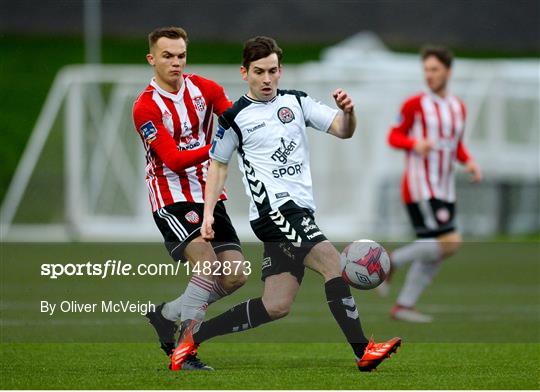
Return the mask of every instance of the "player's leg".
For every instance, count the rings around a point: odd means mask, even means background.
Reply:
[[[416,205],[417,211],[415,216],[414,209],[409,208],[411,218],[420,239],[413,244],[421,244],[422,249],[418,249],[413,259],[414,261],[409,269],[403,286],[400,292],[395,305],[391,311],[391,316],[395,319],[413,322],[431,322],[433,318],[417,311],[415,307],[421,295],[431,283],[442,265],[442,260],[457,251],[461,243],[461,236],[455,231],[454,216],[454,204],[432,199],[427,204],[423,202]],[[403,255],[398,248],[398,257]],[[392,263],[396,261],[393,252]]]
[[[231,294],[246,283],[248,274],[245,267],[243,254],[237,250],[227,250],[216,254],[217,259],[220,263],[220,269],[212,284],[210,295],[208,299],[208,306],[222,298]],[[177,321],[181,320],[181,312],[185,295],[183,294],[174,300],[167,303],[167,306],[163,313],[168,320]],[[223,271],[223,261],[239,261],[240,263],[233,264],[230,270]]]
[[[418,240],[397,249],[390,253],[393,271],[417,260],[424,260],[429,262],[431,260],[438,260],[441,256],[441,250],[439,244],[435,239],[439,230],[441,229],[441,225],[437,220],[432,201],[425,200],[417,203],[410,203],[406,205],[409,218],[417,236]]]
[[[441,255],[443,259],[451,256],[458,251],[462,244],[462,238],[459,232],[455,231],[447,233],[438,236],[437,239],[441,252]]]
[[[394,353],[401,344],[401,338],[394,338],[384,343],[376,343],[367,339],[363,333],[357,308],[349,287],[341,277],[341,269],[339,261],[339,254],[333,245],[328,240],[318,243],[313,247],[304,259],[304,264],[322,275],[325,281],[325,289],[328,306],[354,352],[356,357],[357,365],[360,371],[370,371],[374,369],[384,360]]]
[[[202,204],[179,202],[162,208],[154,213],[154,219],[165,240],[165,245],[171,256],[176,262],[186,262],[189,258],[192,263],[198,260],[216,260],[211,245],[196,240],[201,224],[194,217],[202,216]],[[157,306],[154,312],[149,312],[146,316],[156,331],[163,349],[168,356],[174,350],[175,342],[175,334],[179,326],[174,322],[178,320],[185,302],[184,298],[188,297],[186,317],[202,317],[196,315],[204,309],[208,300],[209,294],[208,288],[212,286],[212,275],[209,276],[194,276],[181,300],[177,299]],[[193,241],[201,243],[196,247],[192,245]]]
[[[244,331],[286,316],[289,312],[300,286],[296,278],[286,272],[281,274],[271,276],[266,278],[264,286],[264,292],[262,298],[252,298],[235,306],[227,311],[209,320],[202,323],[198,331],[193,337],[196,344],[199,344],[214,337],[232,333]]]
[[[350,288],[341,277],[341,270],[338,250],[327,240],[315,244],[303,260],[306,266],[322,275],[325,281],[325,287],[326,299],[331,312],[357,357],[361,358],[369,341],[364,334],[361,325],[358,310],[356,306],[354,298],[351,293]]]
[[[219,262],[219,270],[216,275],[211,288],[211,292],[208,301],[208,306],[223,297],[229,295],[243,285],[247,278],[244,261],[244,257],[241,252],[241,248],[240,241],[225,208],[223,201],[219,201],[214,210],[214,218],[215,238],[212,242],[212,246]],[[166,315],[169,320],[180,320],[184,294],[173,301],[166,307],[165,312],[170,311]]]
[[[246,269],[246,265],[244,257],[242,253],[240,242],[231,220],[228,215],[223,201],[219,201],[214,210],[214,239],[212,243],[217,256],[221,264],[221,269],[220,278],[215,281],[216,288],[215,292],[224,296],[232,293],[245,284],[248,275]]]
[[[246,283],[248,276],[248,271],[245,264],[244,256],[240,251],[232,249],[217,253],[217,257],[221,264],[221,268],[219,278],[215,280],[216,289],[215,290],[216,294],[221,294],[221,297],[212,297],[213,302],[224,296],[232,294]],[[231,268],[225,268],[229,266]]]
[[[218,335],[245,330],[287,315],[299,289],[304,273],[304,266],[295,259],[291,244],[282,243],[286,238],[278,226],[268,214],[252,222],[252,227],[255,233],[264,244],[264,258],[263,258],[261,279],[265,282],[264,291],[262,298],[251,299],[234,307],[230,310],[211,320],[204,322],[194,337],[195,341],[199,343]],[[282,226],[285,221],[280,219]]]

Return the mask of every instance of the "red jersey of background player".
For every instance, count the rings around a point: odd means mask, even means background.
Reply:
[[[188,202],[203,203],[208,163],[207,159],[201,159],[203,155],[207,158],[211,143],[213,124],[213,113],[220,115],[232,105],[221,86],[214,82],[194,74],[184,74],[182,86],[177,93],[170,93],[159,87],[155,80],[138,96],[133,108],[133,117],[136,128],[142,140],[146,153],[146,182],[153,211],[176,202]],[[220,197],[221,201],[227,198],[224,193]],[[179,156],[178,151],[186,152]]]
[[[405,203],[411,203],[434,198],[450,202],[455,202],[454,163],[456,159],[464,163],[469,160],[470,156],[462,140],[465,127],[466,110],[463,102],[457,97],[450,94],[444,99],[432,93],[422,93],[406,100],[402,106],[398,124],[391,129],[388,140],[391,146],[406,150],[406,164],[402,184],[402,198]],[[433,148],[424,158],[413,150],[416,140],[421,138],[428,139],[432,142]]]

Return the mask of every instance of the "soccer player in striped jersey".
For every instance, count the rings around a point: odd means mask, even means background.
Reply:
[[[460,247],[462,239],[456,228],[455,217],[455,161],[460,162],[471,175],[472,182],[479,182],[482,176],[480,169],[465,146],[463,139],[465,129],[466,111],[463,101],[449,92],[447,85],[451,75],[453,56],[448,49],[441,47],[425,47],[422,52],[424,76],[429,91],[413,96],[406,100],[402,106],[398,122],[390,131],[388,141],[392,147],[404,150],[406,155],[405,169],[402,182],[402,198],[417,236],[418,240],[394,251],[391,255],[392,271],[411,263],[404,285],[390,314],[395,319],[413,322],[431,322],[433,317],[416,311],[415,306],[421,294],[430,283],[439,270],[443,260],[456,252]],[[381,295],[389,295],[389,280],[377,288]]]
[[[220,115],[232,105],[220,85],[199,75],[183,73],[186,62],[188,38],[186,31],[178,27],[164,27],[155,30],[148,35],[150,52],[147,56],[147,60],[154,70],[154,76],[150,83],[134,102],[133,119],[146,153],[146,179],[154,220],[164,238],[166,248],[175,261],[195,263],[205,261],[244,261],[239,240],[223,203],[227,195],[221,191],[215,214],[217,235],[211,243],[201,237],[200,230],[202,221],[206,180],[209,162],[209,151],[213,125],[213,113]],[[155,312],[149,312],[147,316],[157,333],[163,350],[169,356],[175,348],[175,334],[178,328],[177,321],[186,329],[196,328],[203,319],[208,305],[242,286],[246,279],[243,268],[239,268],[236,274],[214,276],[211,271],[199,268],[202,274],[194,274],[184,292],[179,298],[157,306]],[[183,370],[210,370],[211,368],[199,361],[194,350],[182,365]]]
[[[336,89],[332,94],[338,110],[320,103],[301,91],[277,89],[282,70],[281,65],[282,51],[272,38],[258,36],[245,42],[241,75],[248,85],[248,92],[220,117],[210,156],[214,158],[209,169],[202,235],[210,241],[217,234],[214,208],[224,185],[230,158],[237,152],[246,192],[250,200],[250,221],[253,231],[264,244],[264,259],[262,265],[262,276],[265,291],[261,297],[251,298],[216,317],[203,323],[197,333],[183,334],[172,357],[173,364],[182,362],[184,357],[194,346],[215,336],[242,331],[285,317],[289,312],[300,287],[306,266],[321,275],[330,312],[341,329],[357,358],[357,365],[360,371],[371,371],[394,352],[402,341],[398,337],[382,343],[370,342],[363,333],[357,308],[349,286],[341,279],[340,254],[327,239],[315,221],[306,126],[344,140],[353,136],[356,125],[353,100],[344,90]]]

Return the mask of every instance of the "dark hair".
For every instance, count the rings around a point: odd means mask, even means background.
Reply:
[[[188,41],[188,37],[187,33],[184,29],[179,27],[170,26],[168,27],[163,27],[157,28],[151,32],[148,36],[148,41],[150,50],[160,38],[164,37],[172,39],[184,39],[187,46]]]
[[[433,56],[435,57],[448,68],[451,68],[453,60],[454,55],[453,55],[452,51],[445,47],[439,46],[424,46],[421,51],[422,60],[426,60],[429,57]]]
[[[282,55],[282,51],[279,47],[274,39],[269,37],[263,36],[257,36],[247,40],[244,45],[243,54],[243,58],[242,65],[248,70],[250,63],[266,57],[272,54],[272,53],[276,53],[278,58],[278,63],[281,64]]]

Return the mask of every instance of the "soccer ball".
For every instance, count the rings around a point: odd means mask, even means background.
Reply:
[[[379,244],[370,240],[364,239],[355,241],[348,245],[343,251],[340,258],[342,273],[342,277],[346,283],[355,288],[363,290],[373,289],[382,283],[386,277],[390,269],[390,259],[385,249]]]

